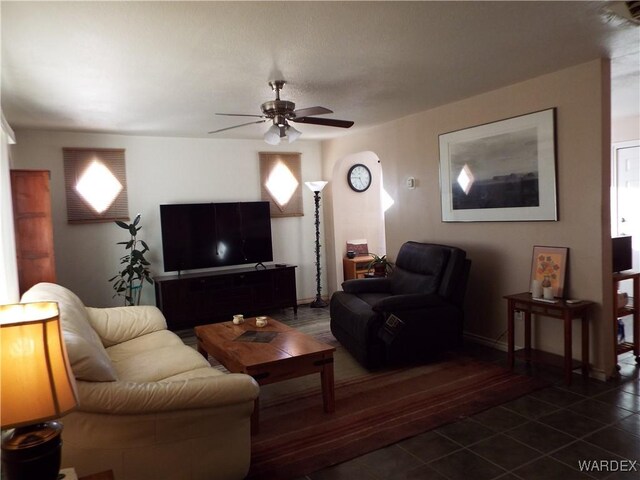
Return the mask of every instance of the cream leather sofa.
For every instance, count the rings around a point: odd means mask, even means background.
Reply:
[[[215,369],[194,349],[185,345],[178,336],[168,330],[162,313],[153,306],[103,308],[87,308],[74,293],[59,285],[42,282],[24,293],[21,302],[58,301],[65,342],[78,387],[79,405],[76,410],[60,419],[64,425],[62,467],[75,467],[79,476],[112,469],[117,480],[187,480],[242,479],[247,474],[250,462],[250,417],[260,388],[251,377],[243,374],[225,374]]]

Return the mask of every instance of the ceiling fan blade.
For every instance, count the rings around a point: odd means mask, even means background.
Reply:
[[[234,126],[220,129],[213,131],[207,132],[210,134],[218,133],[224,131],[241,127],[248,125],[262,123],[266,122],[266,118],[262,120],[255,121],[253,122],[249,122]]]
[[[294,122],[312,124],[319,125],[336,127],[345,128],[349,128],[355,123],[352,121],[348,121],[342,120],[321,118],[309,117],[301,117],[290,120]]]
[[[321,106],[317,106],[315,107],[311,107],[297,110],[293,111],[297,118],[308,116],[316,115],[320,115],[333,113],[333,111]]]
[[[225,113],[217,113],[214,115],[229,116],[236,116],[253,117],[264,118],[264,115],[247,114],[243,114]]]

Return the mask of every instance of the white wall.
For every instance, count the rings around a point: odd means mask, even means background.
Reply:
[[[381,203],[382,171],[380,160],[373,152],[365,151],[345,156],[334,164],[331,172],[327,177],[333,179],[329,184],[329,190],[325,196],[325,203],[326,235],[328,240],[327,251],[327,280],[330,293],[338,290],[344,279],[343,260],[346,254],[346,244],[348,240],[357,239],[366,239],[369,251],[381,255],[386,254],[386,243],[384,227],[384,216]],[[355,192],[348,186],[347,177],[349,170],[355,164],[365,164],[369,169],[373,179],[370,186],[365,192]]]
[[[7,304],[19,302],[19,290],[13,212],[11,202],[11,188],[9,146],[15,142],[15,134],[6,121],[4,115],[0,112],[0,213],[0,304]]]
[[[111,286],[107,280],[116,274],[123,249],[116,242],[126,240],[127,233],[112,223],[73,225],[67,224],[64,186],[62,147],[125,148],[130,216],[142,213],[140,238],[149,244],[151,251],[149,257],[153,274],[163,274],[162,249],[160,231],[159,205],[164,203],[195,202],[253,201],[261,200],[258,152],[274,150],[261,141],[151,137],[26,130],[17,130],[18,143],[14,147],[12,167],[20,169],[47,169],[51,171],[51,185],[56,263],[58,282],[75,291],[88,306],[119,305],[121,300],[112,298]],[[296,276],[298,299],[312,299],[315,295],[315,238],[313,194],[303,185],[304,217],[272,218],[272,230],[274,262],[298,265]],[[321,177],[320,143],[313,141],[299,141],[277,150],[302,153],[302,181],[316,180]],[[144,286],[142,303],[154,304],[153,287]]]
[[[636,116],[631,117],[617,118],[612,119],[612,137],[611,141],[614,143],[640,139],[640,117]]]

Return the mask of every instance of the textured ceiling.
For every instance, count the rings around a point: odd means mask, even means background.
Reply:
[[[259,104],[274,97],[267,82],[281,77],[288,81],[281,98],[294,101],[298,108],[322,105],[336,112],[326,117],[356,121],[354,129],[361,129],[603,56],[613,59],[614,116],[639,115],[640,27],[604,21],[601,12],[604,2],[104,2],[0,2],[2,37],[2,109],[13,128],[21,127],[134,134],[208,137],[206,132],[252,120],[213,115],[217,112],[260,114]],[[303,138],[327,138],[346,133],[343,129],[300,124]],[[267,127],[263,124],[239,128],[215,135],[220,138],[259,138]]]

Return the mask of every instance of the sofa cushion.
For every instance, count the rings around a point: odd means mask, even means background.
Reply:
[[[189,371],[210,366],[207,360],[193,348],[186,346],[176,334],[167,330],[163,330],[138,337],[132,340],[109,347],[107,351],[120,380],[138,382],[154,382],[164,380]]]
[[[82,380],[103,382],[117,380],[117,374],[98,335],[90,325],[84,304],[74,293],[62,286],[50,283],[39,283],[24,293],[21,299],[22,303],[45,301],[57,302],[59,307],[61,324],[69,360],[75,377]]]
[[[185,372],[163,379],[164,382],[174,382],[194,379],[215,377],[227,375],[229,372],[225,370],[224,372],[208,365],[208,366]]]

